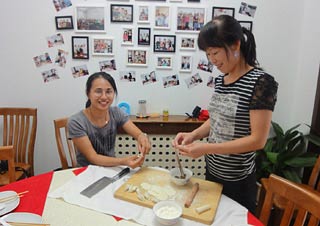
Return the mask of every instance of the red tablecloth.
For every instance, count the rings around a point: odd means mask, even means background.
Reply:
[[[49,172],[47,173],[35,176],[9,184],[5,186],[0,187],[0,191],[5,191],[12,190],[17,192],[17,193],[25,191],[30,191],[22,196],[20,199],[20,203],[14,212],[29,212],[37,214],[42,215],[47,195],[49,189],[53,174],[53,172]]]
[[[29,212],[37,214],[42,215],[45,203],[52,178],[54,172],[47,172],[49,173],[42,174],[18,181],[5,186],[0,187],[0,191],[5,191],[12,190],[17,192],[17,193],[25,191],[29,191],[28,193],[24,194],[24,196],[20,198],[20,203],[18,207],[13,212]],[[248,224],[256,226],[263,226],[263,224],[252,214],[248,212]],[[84,171],[87,167],[83,167],[73,171],[75,175],[77,175]],[[119,221],[121,218],[114,216],[115,219]]]

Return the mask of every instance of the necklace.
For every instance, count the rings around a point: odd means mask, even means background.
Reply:
[[[91,121],[96,122],[100,119],[96,120],[91,110],[91,108],[88,108],[89,118],[90,116]],[[108,124],[108,120],[107,113],[104,118],[104,122],[103,126],[107,124]],[[98,122],[98,126],[100,123],[101,122]]]

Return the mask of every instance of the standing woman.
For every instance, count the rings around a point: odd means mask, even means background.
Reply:
[[[256,57],[256,47],[253,34],[243,27],[231,16],[221,15],[209,22],[201,29],[198,39],[198,45],[201,50],[205,51],[208,58],[222,74],[215,79],[215,88],[208,107],[210,118],[198,128],[189,133],[178,133],[173,142],[173,146],[178,149],[181,155],[197,158],[204,155],[206,160],[206,179],[223,184],[223,193],[241,204],[253,213],[255,212],[256,180],[255,151],[263,148],[268,138],[272,115],[276,101],[276,96],[278,85],[274,78],[259,68]],[[193,141],[208,137],[208,143],[197,143]]]
[[[121,109],[115,106],[111,106],[117,93],[117,88],[114,79],[108,74],[104,72],[98,72],[91,75],[88,79],[86,85],[86,92],[88,99],[85,109],[70,117],[68,123],[69,137],[72,139],[77,150],[77,161],[79,166],[86,166],[90,164],[102,166],[110,166],[125,165],[134,168],[142,165],[144,161],[144,155],[148,153],[151,147],[149,140],[146,134],[133,124],[128,115],[124,113]],[[122,127],[123,130],[137,140],[139,153],[143,154],[141,156],[137,155],[120,158],[115,158],[115,141],[118,127]]]

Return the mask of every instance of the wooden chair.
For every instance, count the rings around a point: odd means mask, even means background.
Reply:
[[[320,218],[320,213],[319,209],[320,205],[320,193],[313,189],[307,189],[295,183],[273,174],[271,174],[269,178],[269,183],[268,187],[259,218],[264,225],[268,225],[268,223],[270,216],[271,210],[274,204],[274,196],[276,195],[283,198],[287,200],[287,202],[284,208],[284,213],[281,219],[280,226],[287,226],[292,225],[297,226],[301,226],[305,225],[310,226],[318,226]],[[297,213],[293,219],[293,214],[296,209]]]
[[[61,163],[61,167],[62,169],[66,169],[70,168],[68,161],[68,159],[66,156],[66,148],[64,147],[67,147],[69,153],[68,155],[71,163],[71,167],[77,167],[77,164],[75,151],[73,143],[68,137],[68,130],[67,128],[68,118],[62,118],[54,120],[55,134],[58,151]]]
[[[11,183],[17,181],[15,180],[19,178],[22,176],[22,172],[21,171],[17,171],[17,174],[19,175],[16,175],[14,159],[14,147],[12,146],[0,146],[0,160],[3,161],[7,161],[8,165],[8,170],[4,172],[1,172],[0,177],[0,185],[3,185]]]
[[[8,146],[12,145],[14,149],[14,159],[16,170],[17,171],[21,170],[26,173],[30,176],[34,176],[34,147],[36,138],[37,122],[37,108],[0,108],[0,128],[2,128],[3,140],[1,146]]]

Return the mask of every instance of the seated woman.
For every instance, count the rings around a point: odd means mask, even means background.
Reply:
[[[91,75],[88,79],[86,85],[86,93],[88,100],[86,104],[86,108],[70,117],[68,122],[69,138],[72,139],[77,150],[77,161],[79,166],[86,166],[90,164],[102,166],[110,166],[125,165],[133,168],[141,166],[144,161],[144,155],[148,153],[151,147],[149,140],[146,134],[133,124],[128,115],[119,108],[115,106],[111,106],[117,93],[117,88],[114,79],[108,74],[104,72],[98,72]],[[115,157],[115,141],[118,127],[122,127],[123,130],[137,140],[138,145],[138,149],[141,155],[137,155],[120,158]]]

